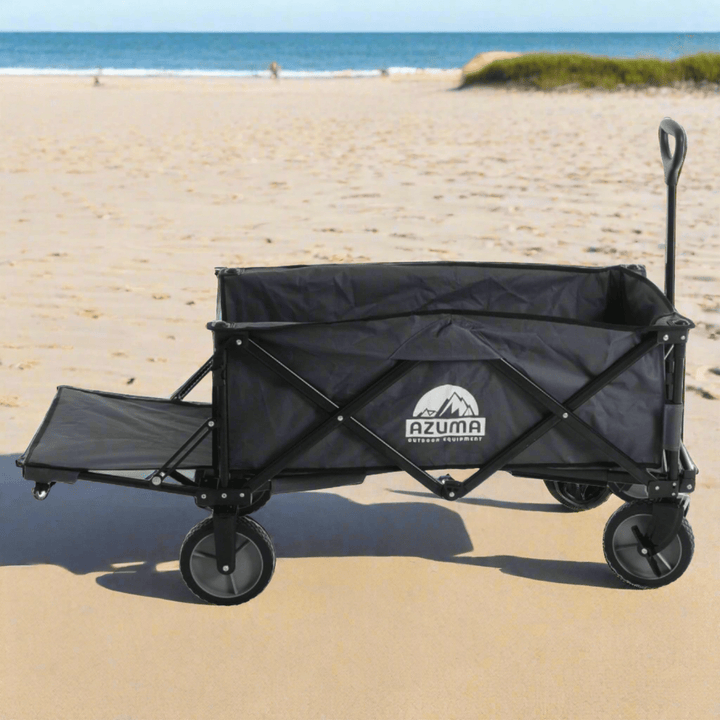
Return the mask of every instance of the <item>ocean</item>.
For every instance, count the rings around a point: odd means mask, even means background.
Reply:
[[[284,77],[327,77],[342,73],[360,77],[379,75],[383,69],[392,74],[460,68],[477,53],[494,50],[522,52],[579,52],[592,55],[630,58],[647,57],[671,59],[700,52],[720,52],[720,33],[316,33],[0,33],[0,75],[95,75],[101,67],[103,75],[147,76],[160,75],[201,76],[269,76],[268,65],[273,61],[279,63]]]

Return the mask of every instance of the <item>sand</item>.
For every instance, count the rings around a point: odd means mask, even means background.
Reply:
[[[430,719],[523,718],[703,720],[720,716],[717,639],[719,578],[720,240],[718,96],[673,91],[542,93],[477,88],[455,93],[456,76],[288,81],[106,79],[95,89],[90,78],[0,78],[0,384],[1,457],[0,464],[0,719],[153,720],[196,718]],[[657,140],[658,122],[668,114],[686,127],[690,145],[679,188],[677,309],[697,322],[688,350],[686,442],[701,472],[690,515],[696,538],[696,558],[683,578],[663,590],[642,592],[621,588],[602,558],[602,529],[619,498],[587,513],[564,513],[539,482],[498,474],[460,503],[443,504],[402,473],[372,478],[360,487],[277,497],[256,516],[275,539],[279,559],[274,578],[263,594],[243,607],[224,609],[197,603],[178,576],[177,557],[184,534],[206,515],[186,499],[85,483],[55,487],[44,503],[35,502],[12,461],[28,444],[59,384],[167,397],[212,353],[206,322],[214,318],[215,266],[452,259],[597,265],[644,262],[652,280],[662,285],[666,195]],[[206,380],[188,399],[209,400]]]

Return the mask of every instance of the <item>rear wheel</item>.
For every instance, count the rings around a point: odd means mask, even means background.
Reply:
[[[613,492],[608,488],[570,482],[544,480],[545,484],[552,496],[565,507],[574,512],[592,509],[604,503]]]
[[[270,537],[256,521],[247,517],[236,517],[235,554],[235,569],[229,576],[222,573],[217,569],[215,540],[212,516],[200,522],[189,532],[182,546],[180,556],[180,569],[182,576],[189,588],[196,596],[209,603],[220,605],[237,605],[248,601],[260,594],[270,582],[275,568],[275,551]]]
[[[685,571],[691,562],[694,550],[694,539],[691,527],[686,518],[683,519],[677,534],[666,548],[654,554],[649,551],[647,539],[653,524],[652,503],[639,501],[624,504],[610,517],[605,528],[603,538],[603,547],[606,561],[615,574],[624,582],[634,587],[644,589],[661,587],[678,579]]]
[[[633,484],[611,483],[610,487],[613,493],[624,501],[629,502],[640,500],[646,500],[648,497],[648,491],[647,486],[640,484]]]

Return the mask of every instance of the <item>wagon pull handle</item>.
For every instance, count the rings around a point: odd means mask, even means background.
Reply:
[[[666,184],[669,186],[676,186],[678,181],[684,160],[687,148],[687,136],[683,127],[669,117],[665,117],[661,122],[659,128],[659,138],[661,154],[665,175]],[[668,139],[669,133],[674,136],[676,143],[674,152],[671,156]]]
[[[684,128],[669,117],[665,117],[660,124],[658,133],[667,189],[667,231],[665,265],[665,295],[674,307],[675,285],[675,267],[676,205],[677,185],[687,149],[687,137]],[[668,138],[669,133],[675,137],[675,151],[671,156],[670,152]]]

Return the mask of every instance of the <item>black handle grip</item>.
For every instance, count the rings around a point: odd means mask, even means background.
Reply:
[[[658,130],[662,162],[664,167],[666,185],[675,187],[678,181],[685,157],[687,148],[687,136],[683,127],[669,117],[665,117],[661,122]],[[668,138],[669,133],[673,135],[676,142],[674,154],[670,154]]]

